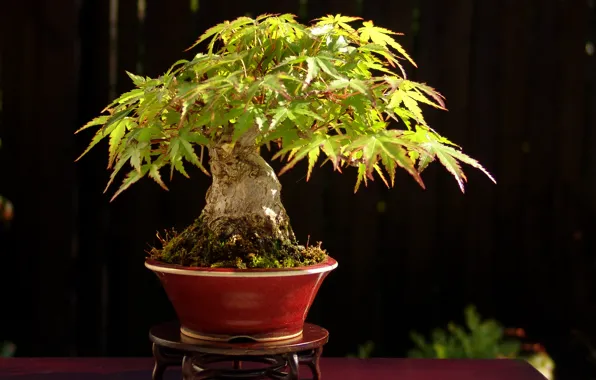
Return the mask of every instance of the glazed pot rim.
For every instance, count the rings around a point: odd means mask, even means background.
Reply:
[[[149,269],[155,272],[173,274],[192,276],[219,277],[273,277],[294,276],[323,273],[335,269],[338,265],[337,261],[328,255],[327,260],[321,263],[313,265],[290,268],[252,268],[248,269],[224,268],[191,267],[173,264],[166,264],[153,259],[146,259],[145,266]]]

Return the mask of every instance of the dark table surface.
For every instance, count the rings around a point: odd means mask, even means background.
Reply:
[[[545,380],[533,367],[522,361],[499,359],[501,360],[447,360],[380,358],[369,359],[321,358],[322,376],[324,380],[351,380],[360,379],[391,380],[395,379],[404,380]],[[29,379],[50,380],[64,379],[69,380],[81,379],[88,380],[122,379],[133,380],[150,379],[153,363],[153,358],[0,358],[0,379],[29,380]],[[169,368],[164,378],[168,380],[181,379],[180,370],[176,368]],[[302,378],[310,374],[307,368],[301,368]]]

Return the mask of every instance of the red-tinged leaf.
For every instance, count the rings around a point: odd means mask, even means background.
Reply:
[[[455,178],[462,193],[465,193],[464,183],[468,180],[467,179],[460,166],[456,159],[442,151],[434,150],[435,155],[441,163]]]
[[[336,14],[335,16],[328,14],[328,15],[315,19],[312,21],[317,21],[317,24],[324,25],[329,24],[354,22],[352,21],[362,20],[362,18],[360,17],[346,16],[340,14]]]
[[[110,117],[111,116],[105,115],[94,118],[76,131],[75,130],[75,134],[77,134],[82,131],[89,128],[94,126],[103,125],[107,122]]]
[[[363,19],[361,17],[353,16],[345,16],[340,14],[336,14],[334,20],[338,23],[345,23],[361,20]]]
[[[149,173],[149,177],[153,179],[155,182],[159,184],[161,188],[167,191],[169,190],[163,181],[159,172],[159,168],[156,164],[152,164],[150,167]]]
[[[111,202],[120,194],[127,189],[133,184],[137,182],[147,174],[150,165],[144,165],[141,172],[133,170],[128,173],[121,186],[111,199],[110,202]]]
[[[381,45],[373,43],[368,43],[370,44],[363,45],[358,48],[359,50],[369,52],[373,52],[378,54],[385,58],[387,62],[392,67],[398,67],[402,73],[402,77],[406,77],[405,71],[399,62],[397,56],[384,45]]]
[[[210,176],[209,172],[208,172],[200,161],[193,148],[191,144],[187,140],[181,139],[179,140],[180,146],[180,151],[185,159],[193,164],[199,168],[202,172],[208,176]]]
[[[134,74],[128,71],[125,71],[125,72],[133,82],[134,85],[137,86],[141,86],[145,84],[146,80],[146,79],[141,76]]]
[[[104,193],[106,193],[109,187],[110,187],[114,180],[116,176],[122,168],[128,161],[130,159],[135,148],[134,146],[128,146],[121,155],[116,162],[116,164],[110,176],[109,182],[107,184],[104,190]]]
[[[317,149],[318,150],[320,145],[324,140],[326,136],[320,135],[316,135],[309,139],[302,139],[303,143],[305,140],[306,144],[298,148],[299,147],[294,148],[290,150],[290,154],[288,158],[291,161],[283,167],[279,173],[280,176],[292,168],[312,150]],[[300,141],[296,142],[300,144]]]
[[[98,130],[92,139],[92,140],[88,146],[82,154],[77,158],[76,158],[75,162],[77,162],[84,156],[96,145],[105,137],[104,133],[100,130],[99,131]]]
[[[182,160],[178,160],[174,163],[173,167],[186,178],[190,178],[185,169]]]
[[[257,16],[256,19],[257,21],[261,21],[265,19],[270,17],[274,17],[279,16],[279,14],[273,13],[267,13]]]
[[[417,67],[417,66],[413,59],[409,56],[405,50],[391,35],[400,35],[403,33],[397,33],[387,29],[380,27],[374,26],[373,21],[368,21],[363,23],[363,27],[359,29],[360,37],[361,41],[365,43],[369,41],[369,40],[376,44],[383,46],[389,45],[396,50],[414,66]]]
[[[112,166],[122,139],[125,134],[126,130],[126,120],[122,120],[115,126],[113,130],[110,134],[109,141],[109,153],[108,164],[107,168],[110,169]]]
[[[445,104],[436,103],[430,100],[421,92],[417,90],[407,91],[407,96],[419,102],[429,105],[438,109],[445,110],[444,105]]]
[[[308,182],[310,178],[313,169],[318,159],[320,151],[320,147],[317,147],[308,152],[308,165],[306,181]]]
[[[328,157],[328,159],[324,161],[321,165],[322,166],[327,160],[331,160],[332,164],[333,164],[334,170],[340,170],[338,165],[340,161],[338,154],[340,153],[341,145],[336,136],[333,136],[337,138],[332,137],[327,139],[323,142],[321,147],[323,151]]]
[[[430,163],[434,161],[434,159],[433,155],[429,154],[421,154],[418,160],[418,169],[419,173],[422,173]]]
[[[385,178],[381,168],[380,168],[378,164],[376,164],[373,166],[375,170],[387,187],[390,187],[389,184]]]
[[[463,183],[467,180],[460,166],[457,161],[458,160],[480,170],[494,183],[496,183],[495,178],[481,165],[474,159],[473,159],[462,152],[450,146],[444,145],[437,141],[431,140],[429,143],[433,152],[439,160],[456,179],[462,192],[464,192]]]
[[[182,156],[178,154],[180,147],[180,138],[176,138],[170,141],[168,148],[168,155],[170,163],[170,181],[172,181],[175,169],[178,169],[176,165],[179,163],[182,163]],[[182,170],[184,171],[183,176],[186,172],[182,166]]]
[[[406,170],[418,183],[424,190],[425,188],[423,181],[415,167],[413,161],[409,157],[404,149],[398,145],[383,144],[383,146],[387,148],[386,152],[390,158],[394,160],[396,164]]]
[[[391,187],[393,187],[395,183],[395,176],[397,165],[395,160],[390,157],[387,153],[383,152],[382,154],[381,152],[381,161],[387,172],[389,176],[391,184]]]
[[[361,150],[363,159],[368,173],[372,173],[373,167],[380,159],[383,163],[391,177],[393,182],[394,170],[393,165],[388,162],[393,161],[397,165],[407,170],[424,189],[424,185],[420,176],[414,165],[414,163],[408,156],[404,146],[415,149],[418,148],[409,141],[403,139],[398,135],[396,130],[382,130],[372,135],[366,135],[359,138],[345,147],[346,152],[356,152]]]
[[[424,125],[426,124],[422,111],[418,105],[418,103],[412,98],[407,94],[403,93],[402,96],[402,100],[407,109],[411,112],[417,122]]]
[[[367,172],[366,165],[362,164],[358,164],[358,172],[356,184],[354,189],[354,193],[357,193],[358,190],[363,180],[365,184],[366,187],[367,185]]]
[[[210,28],[205,31],[195,42],[195,43],[184,51],[188,51],[207,39],[212,38],[209,47],[209,51],[211,54],[215,41],[223,31],[230,29],[236,28],[253,22],[252,18],[244,17],[240,17],[235,20],[231,22],[229,21],[225,21]]]
[[[415,67],[417,67],[417,65],[414,60],[410,57],[404,48],[396,41],[392,38],[389,38],[387,42],[388,44],[396,50],[405,58]]]
[[[131,151],[130,162],[132,167],[136,170],[140,172],[141,172],[141,165],[142,161],[141,156],[141,150],[137,147],[139,146],[131,146]]]
[[[433,88],[425,84],[421,83],[414,83],[415,87],[420,90],[427,94],[429,96],[433,98],[436,102],[438,104],[444,109],[446,109],[446,106],[444,101],[445,97],[440,93]]]

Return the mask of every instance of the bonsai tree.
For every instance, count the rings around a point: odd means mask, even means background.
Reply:
[[[169,169],[170,181],[175,171],[188,178],[185,164],[193,164],[213,180],[206,196],[206,205],[195,222],[182,232],[171,231],[159,238],[163,246],[149,251],[151,256],[164,262],[193,266],[258,267],[289,267],[319,263],[327,257],[319,245],[305,247],[298,245],[280,197],[281,186],[276,173],[259,152],[265,147],[275,151],[273,158],[286,162],[278,176],[291,169],[302,160],[307,160],[307,181],[317,163],[329,163],[338,172],[354,166],[356,175],[355,190],[377,176],[388,186],[394,186],[396,168],[404,169],[424,188],[421,172],[436,159],[454,176],[463,192],[466,179],[459,162],[468,164],[490,175],[481,165],[428,125],[423,116],[421,104],[445,110],[443,96],[427,85],[408,80],[402,66],[404,60],[414,65],[413,60],[393,37],[398,34],[367,21],[352,27],[360,18],[339,15],[322,17],[309,26],[298,23],[291,14],[244,17],[219,24],[207,30],[189,49],[204,43],[207,52],[197,54],[192,60],[180,60],[161,76],[153,78],[128,73],[136,88],[121,95],[104,109],[104,114],[93,119],[77,132],[93,127],[98,129],[85,153],[105,138],[109,139],[108,168],[113,170],[106,191],[126,165],[128,172],[112,199],[147,175],[167,191],[161,169]]]

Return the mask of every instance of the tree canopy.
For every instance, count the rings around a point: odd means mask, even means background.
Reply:
[[[318,161],[329,162],[339,171],[346,166],[357,166],[356,192],[362,183],[374,179],[374,172],[388,186],[393,186],[397,167],[404,169],[424,188],[420,174],[430,162],[437,160],[454,176],[463,192],[466,179],[460,161],[481,170],[494,181],[491,175],[475,160],[465,154],[455,145],[432,129],[425,121],[421,104],[445,110],[444,97],[428,85],[407,79],[401,62],[415,63],[394,37],[397,33],[358,18],[340,15],[321,17],[308,26],[298,23],[291,14],[273,15],[266,14],[255,18],[243,17],[216,25],[205,32],[190,49],[206,43],[206,52],[197,54],[192,60],[181,60],[156,79],[128,73],[136,88],[121,95],[103,110],[104,114],[95,118],[77,131],[99,127],[84,155],[105,137],[109,139],[108,167],[112,173],[107,189],[128,162],[131,168],[113,198],[146,175],[167,189],[159,171],[169,165],[170,178],[176,170],[186,177],[185,162],[195,165],[209,176],[204,160],[204,150],[215,146],[230,150],[246,137],[256,147],[272,145],[278,149],[274,157],[286,161],[280,175],[292,168],[301,160],[308,160],[308,178]]]

